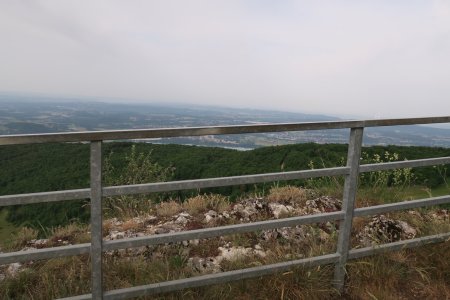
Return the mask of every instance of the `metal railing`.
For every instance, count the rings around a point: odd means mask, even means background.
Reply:
[[[81,244],[0,254],[0,265],[16,262],[62,257],[90,253],[92,266],[92,293],[64,299],[122,299],[228,282],[266,275],[285,271],[297,266],[304,266],[308,267],[327,264],[335,264],[334,285],[338,290],[342,290],[345,282],[345,265],[349,259],[355,259],[383,252],[415,247],[425,244],[445,241],[450,238],[450,233],[445,233],[358,249],[350,249],[352,218],[388,212],[450,203],[450,195],[360,208],[355,208],[355,203],[358,177],[360,173],[401,168],[421,167],[450,163],[450,157],[433,158],[394,162],[360,165],[361,152],[364,128],[369,127],[439,123],[450,123],[450,116],[444,117],[322,122],[257,125],[178,128],[133,130],[14,135],[0,136],[0,145],[60,142],[90,142],[90,173],[90,188],[49,192],[0,196],[0,206],[25,204],[91,198],[91,243]],[[334,129],[345,128],[351,129],[346,167],[340,167],[262,174],[202,179],[102,187],[102,142],[108,140],[138,139],[151,138],[232,134]],[[343,199],[343,206],[341,211],[209,228],[109,241],[104,241],[102,237],[102,197],[110,196],[173,191],[297,179],[312,178],[322,176],[345,176]],[[178,242],[194,239],[202,239],[232,234],[294,226],[329,221],[340,221],[336,253],[273,264],[146,285],[108,291],[103,291],[102,252],[119,249]]]

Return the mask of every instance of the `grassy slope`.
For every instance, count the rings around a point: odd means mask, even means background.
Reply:
[[[1,248],[6,244],[10,242],[10,241],[20,228],[11,223],[7,221],[7,210],[0,210],[0,248]]]
[[[438,244],[375,256],[349,262],[345,299],[450,299],[450,242]],[[343,295],[339,295],[332,287],[333,266],[323,266],[310,269],[301,268],[280,274],[225,284],[185,290],[178,292],[149,297],[143,299],[277,299],[341,299]],[[7,277],[5,281],[0,282],[0,298],[9,299],[49,299],[90,292],[89,258],[85,255],[72,257],[36,262],[27,266],[27,270],[14,277]],[[105,267],[104,282],[107,290],[200,275],[187,266],[187,248],[179,244],[163,245],[159,248],[149,248],[149,252],[135,257],[117,253],[105,254]],[[284,239],[275,240],[262,245],[271,249],[272,255],[262,258],[255,257],[239,259],[222,265],[224,271],[244,268],[287,260],[285,253],[296,254],[303,253],[306,257],[319,255],[335,251],[335,235],[331,235],[331,239],[324,241],[313,233],[318,231],[313,229],[308,239],[297,244]],[[50,241],[55,244],[62,239],[77,243],[89,242],[86,226],[71,225],[53,231]],[[413,224],[421,229],[421,235],[433,234],[437,227],[447,232],[450,228],[449,221],[429,220],[425,222],[420,220]],[[198,255],[210,256],[221,240],[217,239],[209,239],[190,249]],[[252,245],[255,235],[251,233],[226,236],[223,242],[248,247]],[[201,198],[205,201],[186,202],[181,205],[193,216],[197,213],[201,219],[204,212],[212,208],[206,206],[206,198]],[[169,217],[178,212],[181,204],[174,202],[172,206],[159,205],[151,208],[153,214]],[[23,231],[18,237],[15,246],[17,250],[26,245],[26,241],[37,236],[33,231]],[[267,201],[278,201],[289,198],[293,193],[271,193],[266,197]],[[122,228],[134,229],[145,225],[130,220],[123,222]],[[411,222],[412,215],[396,213],[396,219]],[[217,211],[227,208],[218,201],[210,201]],[[105,222],[106,233],[111,230]],[[429,222],[437,225],[431,229]]]

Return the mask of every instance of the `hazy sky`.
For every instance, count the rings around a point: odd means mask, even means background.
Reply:
[[[169,0],[153,1],[74,1],[0,0],[0,91],[9,92],[13,91],[73,96],[110,97],[139,101],[192,103],[272,109],[330,114],[344,114],[369,117],[394,117],[450,115],[450,1],[413,0],[395,1],[320,1],[232,0],[212,1]]]

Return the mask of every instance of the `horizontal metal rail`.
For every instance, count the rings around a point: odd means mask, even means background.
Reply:
[[[16,262],[21,262],[46,259],[62,257],[84,254],[89,253],[90,249],[90,243],[85,243],[81,244],[64,246],[31,250],[14,252],[4,253],[0,253],[0,265],[8,264]]]
[[[89,300],[93,299],[92,294],[82,294],[84,295],[79,295],[70,297],[60,298],[56,300]]]
[[[260,183],[265,182],[289,180],[301,179],[328,176],[334,176],[347,175],[350,169],[347,167],[335,167],[310,170],[271,173],[248,175],[189,180],[131,185],[103,187],[103,196],[111,196],[132,194],[162,192],[190,189],[209,188],[213,187]],[[0,196],[0,206],[6,206],[39,203],[71,200],[82,199],[86,199],[90,197],[90,188],[82,189],[23,194],[9,195]],[[360,173],[386,170],[402,168],[423,167],[444,164],[450,164],[450,157],[441,157],[439,158],[421,159],[405,161],[370,164],[365,164],[360,166]]]
[[[72,200],[81,199],[86,199],[90,197],[90,189],[77,189],[75,190],[69,190],[46,192],[34,193],[24,194],[20,194],[0,196],[0,206],[6,206],[27,204],[40,203],[51,202]]]
[[[185,231],[172,233],[123,239],[103,242],[103,250],[106,251],[151,245],[180,242],[195,239],[202,239],[233,234],[244,233],[259,230],[267,230],[285,227],[291,227],[300,225],[325,222],[339,220],[343,218],[345,213],[338,211],[334,212],[294,217],[272,220],[247,223]],[[30,250],[5,253],[0,253],[0,265],[10,263],[45,259],[83,254],[90,251],[90,243]]]
[[[215,178],[165,182],[119,186],[107,187],[103,189],[103,195],[108,196],[125,195],[132,194],[145,193],[164,192],[180,190],[206,188],[223,186],[227,186],[277,181],[319,177],[324,176],[329,176],[346,175],[349,171],[349,167],[337,167],[335,168],[329,168],[310,170],[272,173],[249,175]]]
[[[189,189],[194,189],[214,187],[257,183],[318,177],[325,176],[335,176],[348,174],[350,168],[344,167],[339,167],[335,168],[328,168],[311,170],[284,172],[259,174],[202,179],[188,180],[142,184],[118,186],[103,187],[103,196],[112,196],[145,193],[165,192]],[[6,206],[27,204],[82,199],[90,198],[90,189],[86,189],[68,190],[49,192],[10,195],[0,196],[0,206]]]
[[[372,247],[368,247],[357,249],[353,249],[349,251],[349,259],[357,259],[376,254],[384,253],[390,251],[397,251],[405,249],[417,247],[429,244],[437,243],[441,242],[450,241],[450,232],[446,233],[428,236],[408,240],[404,240],[385,244],[376,245]]]
[[[294,217],[272,220],[247,223],[201,229],[171,233],[133,238],[108,241],[105,241],[103,249],[106,251],[111,250],[160,244],[180,242],[195,239],[203,239],[226,235],[243,233],[261,230],[267,230],[285,227],[291,227],[300,225],[340,220],[344,217],[344,213],[340,211],[334,212]]]
[[[421,159],[414,160],[400,161],[380,163],[368,164],[361,165],[359,171],[360,173],[378,171],[405,168],[422,167],[438,165],[446,164],[450,164],[450,157],[441,157],[437,158]]]
[[[450,196],[441,196],[439,197],[435,197],[423,199],[407,201],[393,203],[373,206],[361,208],[356,208],[354,211],[354,217],[361,217],[363,216],[380,214],[390,212],[410,209],[422,207],[439,205],[446,204],[450,203]]]
[[[272,264],[250,268],[220,273],[199,276],[139,286],[108,291],[104,293],[104,299],[118,300],[169,292],[190,288],[200,287],[215,284],[219,284],[278,273],[290,270],[295,267],[311,267],[319,265],[324,265],[336,263],[340,257],[337,253]],[[444,233],[430,236],[378,245],[371,247],[350,250],[348,259],[352,260],[383,253],[402,250],[450,240],[450,233]],[[65,300],[72,300],[91,299],[91,294],[86,294],[73,297],[63,298]]]
[[[318,265],[333,264],[338,260],[338,254],[335,253],[314,257],[290,261],[261,266],[206,275],[146,285],[109,291],[104,293],[104,299],[125,299],[133,297],[137,297],[179,290],[186,288],[191,288],[200,287],[208,285],[218,284],[258,277],[290,270],[295,267],[313,267]],[[88,299],[90,295],[82,295],[83,298],[70,297],[63,300]]]
[[[105,299],[123,299],[131,297],[136,297],[178,290],[189,287],[199,287],[207,285],[224,283],[232,281],[236,281],[287,271],[295,267],[303,266],[310,267],[326,264],[331,264],[337,262],[338,256],[336,253],[326,255],[303,259],[296,260],[273,264],[244,269],[237,270],[221,273],[213,274],[190,278],[154,284],[116,290],[105,293]]]
[[[441,123],[450,123],[450,116],[442,117],[394,119],[363,120],[296,123],[269,124],[255,125],[243,125],[200,127],[173,128],[151,129],[102,131],[80,132],[56,133],[36,134],[8,135],[0,136],[0,145],[42,143],[65,142],[100,141],[111,140],[134,139],[156,138],[190,136],[214,135],[275,132],[297,131],[335,129],[389,126]]]

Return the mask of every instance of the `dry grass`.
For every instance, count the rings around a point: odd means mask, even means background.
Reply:
[[[450,295],[450,242],[442,244],[427,246],[411,250],[391,253],[350,262],[348,266],[349,279],[347,283],[345,299],[448,299]],[[144,297],[143,299],[289,299],[337,299],[341,297],[332,287],[333,265],[311,268],[296,268],[288,272],[225,284],[193,289],[150,297]],[[89,292],[90,286],[89,261],[88,256],[78,256],[35,263],[14,278],[9,277],[0,283],[0,299],[51,299]],[[161,255],[154,258],[143,256],[128,258],[121,258],[105,255],[104,259],[105,273],[104,277],[106,289],[120,288],[200,275],[186,266],[188,254],[183,247],[175,245],[168,249],[159,251]],[[291,254],[291,259],[298,259],[294,256],[302,252],[304,256],[324,254],[332,250],[328,243],[318,243],[317,239],[311,238],[304,243],[287,245],[282,242],[270,243],[272,254],[262,258],[257,256],[244,258],[222,264],[224,271],[245,268],[287,260],[286,255]],[[192,250],[199,254],[216,255],[215,250],[220,243],[218,238],[204,241]],[[241,239],[243,245],[250,246],[252,238],[248,236],[232,238],[236,243]]]
[[[90,273],[89,260],[87,255],[70,257],[36,262],[28,268],[18,273],[16,277],[6,277],[6,279],[0,282],[0,299],[26,299],[41,300],[54,299],[70,295],[90,293]]]
[[[450,242],[440,244],[424,246],[419,248],[397,252],[388,253],[384,255],[375,256],[349,263],[348,268],[349,279],[347,288],[347,292],[351,299],[450,299]]]
[[[311,268],[295,268],[288,272],[251,279],[141,298],[144,299],[294,299],[450,299],[450,241],[443,243],[375,256],[349,262],[347,269],[348,278],[344,295],[340,295],[333,287],[333,265]],[[159,282],[201,275],[187,265],[188,258],[193,256],[206,257],[219,255],[218,248],[230,241],[233,246],[254,247],[257,242],[267,252],[265,257],[254,255],[223,263],[221,266],[223,271],[235,270],[336,252],[336,232],[325,238],[317,225],[311,226],[303,225],[304,237],[295,240],[280,238],[263,241],[257,239],[261,232],[237,234],[202,240],[196,245],[185,247],[180,244],[163,245],[156,247],[150,247],[148,252],[134,257],[123,257],[110,253],[104,255],[104,282],[106,290]],[[24,270],[14,277],[8,275],[4,280],[0,281],[0,299],[52,299],[90,292],[90,261],[87,255],[36,262],[24,265]],[[203,195],[191,198],[182,204],[173,200],[156,205],[156,213],[162,217],[172,216],[184,210],[193,215],[200,214],[212,209],[218,212],[230,209],[230,204],[227,198],[216,195]],[[392,213],[389,217],[407,222],[417,229],[420,236],[450,231],[450,220],[429,219],[428,214],[419,214],[404,212]],[[89,241],[88,227],[73,224],[68,226],[54,229],[50,238],[52,245],[59,245],[59,240],[75,243]],[[283,201],[288,198],[292,201],[303,201],[304,190],[291,187],[273,188],[268,197],[272,197],[269,201]],[[37,237],[37,231],[24,228],[19,234],[15,243],[16,250],[26,245],[28,241]],[[134,219],[124,220],[121,226],[123,230],[139,230],[143,225]],[[371,218],[355,218],[353,224],[354,233],[360,231]]]
[[[173,200],[169,200],[171,201],[162,202],[157,206],[156,211],[158,216],[166,217],[170,217],[175,215],[181,212],[183,208],[182,207],[179,202]]]
[[[199,195],[188,199],[183,203],[183,207],[186,211],[192,215],[196,215],[202,213],[204,213],[210,210],[213,210],[220,213],[230,208],[230,203],[228,198],[222,195],[214,194],[207,195]]]
[[[136,231],[143,228],[144,226],[143,222],[138,222],[135,218],[125,221],[122,225],[122,230],[127,231]]]
[[[24,227],[22,227],[18,232],[14,240],[7,248],[8,249],[13,250],[11,251],[19,250],[25,246],[26,246],[27,242],[31,240],[36,239],[38,236],[39,231],[32,228]]]
[[[90,240],[90,235],[88,232],[88,225],[82,225],[74,223],[63,227],[58,227],[52,230],[52,235],[49,241],[49,246],[59,246],[63,242],[70,244],[75,244],[89,242]]]
[[[191,214],[191,215],[195,215],[204,212],[206,212],[207,208],[207,204],[205,198],[200,195],[195,197],[187,199],[183,204],[183,208],[187,210],[187,212]]]
[[[258,299],[426,299],[450,299],[450,242],[381,255],[350,262],[348,266],[348,279],[345,295],[339,295],[332,287],[333,265],[310,268],[296,268],[283,273],[224,284],[192,289],[149,297],[143,297],[142,299]],[[88,256],[74,257],[37,262],[14,278],[8,278],[0,283],[0,299],[50,299],[78,294],[89,293],[90,285],[90,264]],[[199,275],[186,266],[186,255],[181,247],[173,247],[172,251],[167,251],[157,259],[148,259],[144,255],[127,259],[105,256],[105,289],[111,289],[127,287]],[[284,252],[280,251],[264,259],[257,257],[244,258],[223,264],[225,271],[261,265],[280,261]]]
[[[304,189],[292,186],[285,186],[283,187],[275,187],[271,188],[267,197],[266,196],[267,201],[271,202],[286,203],[290,204],[293,203],[297,203],[303,206],[308,198],[308,192]]]

